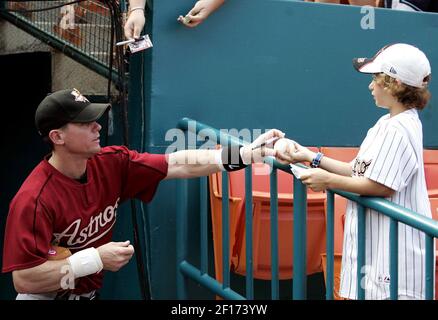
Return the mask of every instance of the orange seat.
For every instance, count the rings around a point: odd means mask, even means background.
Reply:
[[[356,157],[359,150],[359,148],[355,147],[321,147],[321,152],[326,156],[333,159],[346,162],[350,162]]]
[[[346,213],[347,199],[341,196],[335,194],[334,217],[334,281],[333,296],[335,300],[343,300],[343,298],[339,296],[340,277],[343,246],[344,229]],[[324,279],[326,284],[326,251],[321,256],[324,274]],[[327,208],[327,200],[325,200],[324,208]],[[327,220],[327,212],[325,209],[325,217]]]
[[[343,244],[344,229],[346,213],[347,199],[341,196],[335,194],[334,220],[334,253],[338,253],[342,254]],[[324,208],[327,208],[327,201],[325,198]],[[325,209],[325,217],[327,220],[327,212]]]
[[[270,188],[269,177],[270,167],[265,164],[254,164],[252,172],[253,188],[253,251],[254,279],[271,279],[270,225]],[[278,175],[278,213],[279,275],[280,279],[292,279],[293,235],[293,179],[291,175],[279,170]],[[230,191],[230,196],[235,203],[233,213],[230,205],[230,245],[232,249],[231,258],[231,269],[238,274],[246,275],[246,262],[245,253],[246,249],[245,238],[245,185],[244,170],[229,173]],[[325,193],[315,193],[308,190],[308,213],[307,252],[308,256],[307,273],[310,274],[322,271],[321,266],[320,254],[325,250],[325,230],[324,205]],[[219,221],[215,216],[221,216],[219,202],[215,206],[213,202],[220,201],[217,195],[212,194],[210,199],[217,198],[212,201],[212,215],[214,220],[215,266],[221,270],[222,255],[215,253],[222,250],[221,237]],[[220,187],[217,183],[221,181],[221,175],[213,173],[210,186],[216,181],[216,189]],[[311,148],[316,152],[316,148]]]
[[[425,175],[426,184],[429,198],[431,206],[432,216],[433,219],[438,221],[438,150],[426,150],[426,148],[423,152],[423,156]],[[436,260],[435,271],[435,299],[438,300],[438,260]],[[438,258],[438,238],[435,242],[436,255]]]
[[[334,253],[334,266],[333,271],[334,275],[333,284],[333,296],[334,300],[349,300],[345,298],[344,298],[339,295],[340,283],[340,276],[342,261],[342,254]],[[324,274],[324,279],[326,285],[327,282],[327,258],[325,253],[324,252],[321,256]]]
[[[425,176],[428,193],[429,198],[438,198],[438,150],[423,150]]]
[[[223,282],[222,268],[223,264],[222,255],[222,201],[222,180],[221,173],[211,174],[209,178],[210,200],[212,220],[213,243],[215,267],[215,272],[216,278],[219,282]],[[233,247],[236,241],[236,226],[238,217],[237,214],[241,211],[242,199],[233,197],[229,197],[229,217],[230,215],[229,233],[230,237],[229,241],[230,255],[229,260],[230,264],[234,254],[233,251]]]
[[[253,191],[253,256],[254,278],[267,280],[271,279],[271,236],[270,232],[271,228],[270,211],[270,194],[266,192]],[[321,266],[320,254],[325,251],[326,242],[325,231],[324,204],[325,194],[321,193],[308,193],[307,200],[307,274],[312,274],[322,271]],[[278,253],[279,279],[291,279],[293,274],[293,229],[294,225],[293,212],[293,197],[292,193],[278,193]],[[242,236],[239,240],[238,256],[238,264],[234,272],[244,275],[246,272],[246,262],[245,255],[246,251],[245,236],[245,229],[243,228]],[[292,186],[292,177],[289,176],[290,185]]]
[[[430,202],[432,215],[432,219],[438,221],[438,198],[429,198]],[[438,300],[438,260],[436,260],[435,271],[435,300]],[[435,250],[436,259],[438,259],[438,239],[436,239],[435,242]]]

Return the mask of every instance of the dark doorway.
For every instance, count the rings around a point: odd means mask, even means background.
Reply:
[[[9,203],[27,176],[48,150],[47,146],[42,142],[35,128],[34,121],[34,113],[39,103],[51,89],[51,54],[47,52],[37,52],[20,54],[4,55],[0,56],[0,68],[3,79],[0,91],[2,98],[1,104],[2,122],[0,128],[0,142],[3,149],[0,161],[0,263],[2,263],[4,232]],[[0,274],[0,299],[14,299],[16,294],[13,288],[10,272],[9,274]]]

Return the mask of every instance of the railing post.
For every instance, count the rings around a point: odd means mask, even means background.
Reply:
[[[208,273],[208,229],[208,206],[207,187],[208,189],[207,177],[201,177],[200,180],[200,229],[201,227],[200,234],[200,240],[201,262],[201,275],[207,273]]]
[[[222,259],[223,266],[222,264],[223,270],[222,269],[223,277],[223,288],[225,289],[230,286],[230,275],[229,270],[230,272],[229,259],[229,242],[230,244],[229,235],[229,199],[228,178],[228,174],[225,170],[222,173],[222,255],[223,261]]]
[[[384,199],[365,197],[339,190],[328,190],[327,195],[327,285],[326,299],[333,299],[334,247],[334,192],[358,204],[358,221],[357,234],[358,238],[357,259],[357,299],[365,300],[365,285],[367,268],[365,268],[366,242],[365,208],[369,208],[391,218],[390,231],[390,240],[392,244],[390,253],[391,299],[397,298],[398,290],[398,223],[401,222],[425,233],[426,246],[425,277],[426,299],[433,299],[434,284],[434,238],[438,236],[438,222]],[[241,299],[242,297],[229,288],[230,276],[229,249],[229,202],[228,179],[227,172],[222,172],[222,217],[223,277],[224,281],[223,285],[207,275],[208,263],[207,256],[208,250],[203,244],[207,243],[206,239],[205,228],[207,214],[201,214],[201,252],[201,269],[197,269],[185,261],[187,248],[187,227],[186,223],[187,211],[187,181],[178,182],[177,233],[177,288],[178,298],[182,299],[186,297],[186,286],[183,274],[199,282],[224,297]],[[293,299],[306,299],[306,239],[307,191],[304,185],[298,180],[294,178],[294,218]],[[278,298],[278,213],[277,175],[276,168],[291,174],[289,167],[270,160],[273,171],[270,177],[271,191],[271,213],[272,295],[273,299]],[[248,298],[252,299],[253,295],[252,198],[252,173],[249,166],[245,171],[246,199],[245,205],[246,211],[246,264],[247,268],[246,289]],[[243,141],[198,122],[193,125],[188,125],[191,119],[185,118],[179,121],[178,126],[182,129],[197,133],[206,129],[232,144],[241,144]],[[201,212],[206,210],[206,194],[201,190]],[[201,180],[201,189],[206,191],[206,180]],[[204,131],[201,135],[208,135]]]
[[[293,247],[293,300],[303,300],[307,298],[306,290],[307,286],[306,281],[306,250],[307,226],[306,222],[307,206],[307,190],[304,184],[302,184],[300,180],[294,177],[294,193],[293,197],[294,205],[293,203],[294,219],[293,236],[294,240]]]
[[[327,210],[326,239],[326,300],[333,300],[334,274],[334,194],[331,190],[327,190]]]
[[[253,277],[253,226],[252,193],[252,169],[251,164],[245,168],[245,210],[246,242],[246,298],[251,301],[254,297],[254,293],[253,286],[254,284]]]
[[[433,274],[435,262],[434,255],[434,238],[430,236],[431,235],[425,233],[425,247],[426,251],[425,266],[425,272],[426,294],[426,299],[429,300],[433,300],[434,298],[433,294],[434,292],[435,281],[433,281],[434,277],[434,274]]]
[[[272,300],[278,300],[279,296],[279,281],[278,258],[278,199],[277,176],[277,169],[271,166],[270,181],[270,216],[271,250],[271,294]]]
[[[187,179],[180,179],[176,181],[177,185],[177,198],[176,221],[176,238],[177,260],[176,262],[177,266],[176,270],[177,274],[176,276],[177,284],[177,298],[181,300],[187,299],[186,280],[185,276],[182,274],[180,266],[185,261],[187,254],[187,188]]]
[[[398,300],[398,222],[396,219],[390,218],[390,296],[391,300]]]
[[[365,207],[357,203],[358,209],[358,246],[357,251],[358,249],[357,266],[357,288],[358,300],[365,300],[365,285],[366,277],[362,276],[362,271],[366,272],[367,268],[363,268],[365,264],[365,243],[366,245],[365,238]]]

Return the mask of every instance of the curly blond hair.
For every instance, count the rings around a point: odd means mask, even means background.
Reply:
[[[431,94],[429,90],[427,85],[431,79],[430,75],[425,78],[424,81],[426,83],[425,87],[421,88],[414,87],[400,82],[400,81],[383,73],[379,73],[374,75],[374,81],[385,89],[401,103],[405,106],[409,108],[415,108],[421,110],[425,108],[431,98]]]

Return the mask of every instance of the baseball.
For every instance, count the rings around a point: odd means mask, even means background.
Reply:
[[[274,150],[278,151],[280,153],[287,154],[291,154],[295,151],[295,147],[293,141],[285,138],[281,138],[283,139],[279,139],[274,145]]]

